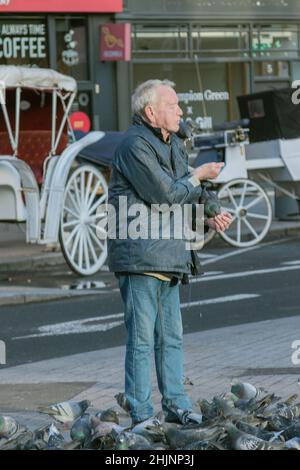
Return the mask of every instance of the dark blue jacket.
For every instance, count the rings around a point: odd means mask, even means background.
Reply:
[[[119,196],[126,196],[128,207],[137,203],[144,203],[149,209],[151,204],[190,204],[198,202],[202,192],[202,187],[198,180],[188,173],[188,156],[181,139],[172,133],[169,143],[164,142],[160,130],[153,128],[144,122],[139,116],[135,116],[132,125],[116,150],[113,161],[110,181],[108,202],[116,209],[116,224],[117,234],[120,227],[119,220]],[[193,257],[190,250],[186,249],[186,240],[172,238],[170,239],[141,239],[108,239],[108,261],[109,269],[114,272],[150,272],[191,273],[193,266]],[[129,215],[127,222],[129,224],[131,219]],[[150,227],[150,211],[148,221]]]

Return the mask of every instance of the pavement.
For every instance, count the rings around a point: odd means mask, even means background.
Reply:
[[[192,400],[195,410],[199,410],[196,402],[200,398],[211,399],[214,395],[230,390],[230,383],[234,379],[260,386],[283,397],[299,392],[300,356],[294,348],[293,342],[298,340],[300,346],[300,316],[291,317],[226,327],[186,334],[184,338],[186,389]],[[129,417],[117,405],[113,395],[123,390],[125,346],[114,348],[99,350],[5,368],[0,368],[0,414],[9,414],[33,429],[39,426],[50,422],[50,417],[37,413],[37,406],[72,399],[76,400],[90,399],[93,408],[99,410],[114,406],[120,413],[121,423],[128,423]],[[9,273],[29,263],[33,266],[40,267],[64,262],[59,252],[44,252],[42,247],[26,245],[23,240],[2,241],[0,249],[0,260],[2,274],[6,268]],[[269,236],[285,236],[300,231],[300,222],[273,222]],[[14,296],[20,295],[21,302],[41,300],[42,296],[34,298],[34,293],[29,294],[13,288],[9,290],[0,291],[0,299],[5,303],[13,302]],[[153,371],[153,401],[156,412],[160,410],[160,397]],[[49,298],[50,293],[46,292],[44,300]],[[78,295],[77,291],[68,294]]]

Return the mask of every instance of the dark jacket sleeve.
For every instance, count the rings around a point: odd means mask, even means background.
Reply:
[[[114,165],[119,172],[127,179],[134,188],[140,197],[148,204],[161,204],[165,203],[174,204],[180,204],[198,202],[202,192],[202,187],[198,179],[188,174],[176,180],[169,175],[161,166],[157,158],[155,151],[147,141],[140,137],[136,137],[133,139],[129,139],[124,146],[122,144],[116,152],[114,160]]]

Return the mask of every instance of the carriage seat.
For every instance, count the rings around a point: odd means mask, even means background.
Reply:
[[[35,175],[38,184],[41,184],[43,179],[43,164],[45,159],[49,154],[51,147],[51,131],[47,130],[21,130],[19,134],[18,157],[26,162],[31,168]],[[0,132],[0,155],[12,155],[13,153],[7,132]],[[63,132],[55,154],[60,155],[66,147],[68,143],[68,135]]]
[[[193,144],[194,148],[216,148],[216,146],[225,146],[225,135],[222,131],[221,133],[216,133],[201,135],[196,135],[193,140]]]

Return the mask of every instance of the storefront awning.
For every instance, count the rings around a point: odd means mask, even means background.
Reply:
[[[0,13],[34,12],[39,13],[61,12],[78,13],[118,13],[122,12],[122,0],[49,0],[45,1],[35,0],[0,0]]]

